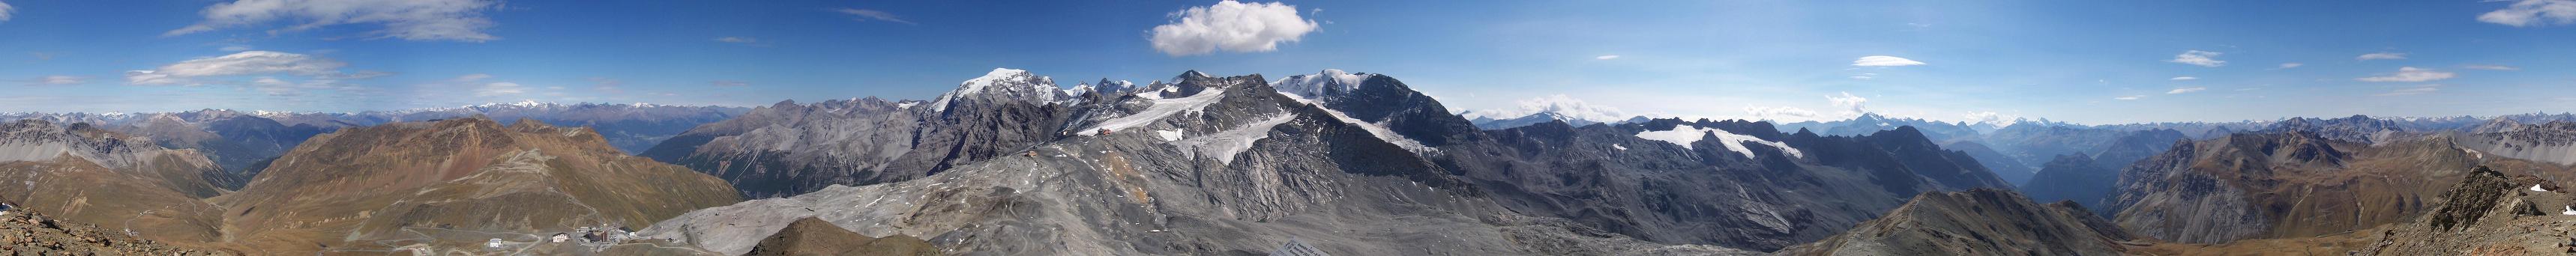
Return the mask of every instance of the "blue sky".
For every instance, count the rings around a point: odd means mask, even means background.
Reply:
[[[2266,120],[2295,116],[2437,116],[2561,112],[2576,108],[2576,24],[2576,0],[2434,1],[1506,1],[1480,2],[1298,1],[1223,4],[1205,1],[676,1],[283,0],[116,2],[50,0],[1,0],[0,111],[150,112],[213,108],[295,111],[362,111],[521,101],[750,105],[872,96],[899,99],[926,99],[993,68],[1026,69],[1068,85],[1105,78],[1147,82],[1194,69],[1216,74],[1263,74],[1274,79],[1328,68],[1392,75],[1458,109],[1508,114],[1551,109],[1605,116],[1640,115],[1787,120],[1840,119],[1863,111],[1953,121],[2026,117],[2089,123]],[[1159,48],[1157,28],[1194,19],[1221,25],[1265,25],[1251,37],[1213,37],[1233,30],[1178,33],[1169,38],[1219,40],[1194,52]],[[1866,56],[1893,56],[1922,65],[1855,66]]]

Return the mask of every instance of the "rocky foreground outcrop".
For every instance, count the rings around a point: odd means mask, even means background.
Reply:
[[[2132,237],[2081,206],[2071,202],[2044,204],[2035,203],[2015,192],[1995,189],[1975,189],[1955,192],[1927,192],[1880,218],[1863,223],[1847,232],[1813,243],[1795,246],[1779,251],[1785,255],[2115,255],[2125,253],[2129,246],[2123,243]]]
[[[867,237],[816,218],[809,217],[794,221],[776,233],[769,236],[756,245],[745,255],[754,256],[829,255],[867,256],[880,256],[943,255],[936,247],[921,239],[907,236]]]
[[[6,252],[12,255],[174,255],[235,255],[229,252],[204,250],[171,245],[135,237],[112,228],[101,227],[91,223],[77,223],[58,219],[32,209],[22,208],[16,203],[0,200],[0,252]]]

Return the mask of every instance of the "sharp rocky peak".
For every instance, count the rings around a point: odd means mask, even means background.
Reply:
[[[1034,75],[1024,70],[1001,68],[997,68],[983,76],[963,81],[957,89],[942,95],[935,101],[931,103],[936,110],[944,111],[951,105],[960,101],[981,100],[998,100],[1052,102],[1059,98],[1064,98],[1064,93],[1050,77]]]

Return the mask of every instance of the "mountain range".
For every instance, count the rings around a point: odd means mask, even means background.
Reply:
[[[73,222],[130,230],[124,235],[178,247],[236,254],[389,253],[394,252],[607,255],[772,255],[861,253],[1035,255],[1257,255],[1287,250],[1341,255],[2023,255],[2285,252],[2264,245],[2303,245],[2315,252],[2405,254],[2498,248],[2489,242],[2530,237],[2454,227],[2544,228],[2568,199],[2553,181],[2574,176],[2576,115],[2529,114],[2492,117],[2388,118],[2361,116],[2229,122],[2082,125],[2041,120],[1965,123],[1863,114],[1848,120],[1804,122],[1654,118],[1591,120],[1546,112],[1504,120],[1456,111],[1391,75],[1328,70],[1273,79],[1257,74],[1219,76],[1193,71],[1142,84],[1104,78],[1067,87],[1031,71],[997,68],[926,101],[857,98],[745,108],[615,104],[517,103],[343,114],[210,111],[141,114],[18,113],[0,131],[0,185],[0,198]],[[2477,238],[2436,239],[2440,234],[2476,234]]]

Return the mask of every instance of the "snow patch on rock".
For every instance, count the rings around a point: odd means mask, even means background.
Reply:
[[[1202,110],[1206,107],[1220,101],[1225,90],[1212,88],[1188,97],[1172,99],[1153,99],[1149,108],[1137,113],[1108,120],[1092,127],[1080,130],[1077,134],[1084,136],[1097,136],[1102,129],[1123,130],[1148,125],[1161,120],[1171,115],[1183,112],[1193,112]]]
[[[1752,151],[1742,144],[1750,142],[1774,147],[1793,157],[1803,157],[1800,151],[1780,142],[1769,141],[1747,135],[1734,134],[1720,129],[1704,128],[1699,128],[1687,125],[1677,125],[1674,129],[1663,131],[1647,131],[1636,134],[1637,137],[1652,140],[1663,141],[1679,145],[1687,149],[1708,134],[1714,134],[1728,150],[1739,153],[1749,158],[1756,157]]]
[[[1284,114],[1257,122],[1248,124],[1238,128],[1173,142],[1172,145],[1182,148],[1184,153],[1196,153],[1193,157],[1200,156],[1211,157],[1229,165],[1236,155],[1249,149],[1259,140],[1267,138],[1272,130],[1279,125],[1293,120],[1298,116],[1291,114]]]
[[[1315,106],[1338,120],[1358,126],[1384,141],[1394,144],[1417,153],[1437,152],[1438,150],[1394,132],[1382,125],[1363,121],[1353,118],[1342,112],[1326,107],[1315,101],[1290,93],[1283,91],[1278,94],[1299,102]]]

